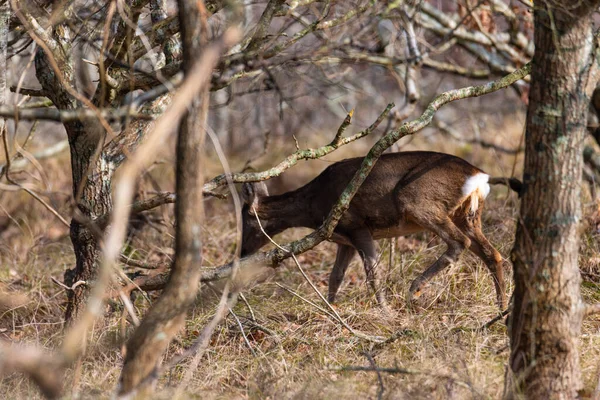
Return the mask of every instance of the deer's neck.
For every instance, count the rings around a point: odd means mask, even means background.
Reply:
[[[258,213],[259,217],[268,221],[268,224],[274,234],[293,227],[299,227],[316,228],[312,222],[309,204],[310,199],[306,197],[301,189],[278,195],[265,197],[260,200],[260,209]]]

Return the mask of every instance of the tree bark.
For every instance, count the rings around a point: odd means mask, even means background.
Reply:
[[[82,127],[67,128],[69,138],[73,184],[73,192],[82,216],[90,221],[109,212],[112,208],[111,190],[114,167],[97,154],[98,147],[104,141],[96,141],[90,140],[90,131],[95,129]],[[80,222],[74,217],[71,222],[70,235],[76,258],[75,268],[66,270],[64,276],[65,284],[70,287],[80,280],[85,281],[86,285],[79,285],[73,290],[68,291],[68,300],[65,318],[67,325],[72,321],[76,320],[85,307],[85,303],[91,286],[96,279],[98,270],[98,262],[101,251],[97,238],[85,223]]]
[[[70,146],[71,166],[74,199],[82,217],[90,221],[110,211],[112,207],[111,194],[111,184],[114,171],[113,163],[103,161],[99,154],[104,141],[105,132],[97,123],[93,124],[76,121],[64,123]],[[67,324],[76,319],[84,308],[87,295],[97,276],[97,265],[100,249],[98,241],[88,226],[74,218],[71,222],[70,235],[76,259],[75,267],[64,272],[65,285],[70,286],[79,281],[87,282],[67,292],[67,305],[65,319]],[[39,49],[35,59],[36,75],[44,91],[59,110],[75,110],[83,105],[68,92],[66,84],[76,89],[77,82],[72,55],[72,44],[68,27],[58,26],[53,37],[60,43],[52,53],[62,73],[60,76],[55,73],[45,50]]]
[[[599,1],[583,1],[575,5],[566,1],[536,2],[534,10],[535,28],[535,53],[533,57],[526,131],[526,152],[524,168],[524,188],[514,248],[511,255],[514,267],[515,287],[513,311],[509,322],[511,347],[510,366],[513,375],[507,380],[507,397],[511,398],[520,393],[531,399],[574,399],[582,385],[579,367],[578,344],[583,314],[578,264],[579,238],[578,230],[581,218],[580,189],[583,162],[582,149],[590,97],[596,82],[595,49],[592,30],[592,13]]]

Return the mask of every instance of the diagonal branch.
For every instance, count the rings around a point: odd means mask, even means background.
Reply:
[[[402,138],[416,133],[430,124],[437,110],[449,103],[458,100],[471,97],[477,97],[506,88],[529,74],[531,67],[529,63],[523,67],[497,80],[486,84],[447,91],[439,95],[430,103],[420,117],[389,132],[374,145],[364,159],[360,167],[334,206],[325,222],[316,230],[300,239],[270,251],[257,253],[239,260],[239,270],[251,271],[262,265],[275,268],[284,260],[292,256],[306,252],[331,236],[340,219],[349,206],[350,202],[384,151]],[[200,281],[210,281],[229,277],[234,269],[234,262],[204,272]],[[252,177],[255,181],[267,179],[270,171],[277,170],[278,166],[270,170],[254,174],[233,174],[232,179]],[[168,274],[152,277],[152,284],[154,289],[164,287]],[[285,168],[286,162],[297,162],[297,158],[292,155],[278,165]],[[216,189],[219,181],[217,177],[207,184]],[[139,279],[140,287],[144,288],[144,281]],[[162,276],[164,282],[159,282]]]
[[[65,335],[62,348],[56,352],[47,354],[36,348],[29,352],[22,348],[13,348],[0,342],[0,375],[16,371],[28,374],[40,387],[48,397],[54,398],[60,396],[65,371],[85,350],[84,342],[87,334],[96,319],[102,316],[102,304],[112,265],[119,256],[126,225],[127,207],[123,206],[131,200],[122,195],[114,205],[120,207],[114,217],[119,222],[108,236],[104,246],[105,256],[85,311],[75,324],[69,328]],[[176,95],[171,109],[163,115],[162,122],[157,124],[141,152],[133,155],[138,157],[132,161],[132,166],[124,170],[126,190],[131,195],[131,187],[137,171],[142,167],[152,154],[159,150],[162,143],[161,139],[172,131],[172,122],[183,114],[195,93],[195,89],[206,85],[210,78],[210,72],[224,49],[229,48],[237,39],[238,35],[237,31],[229,29],[223,36],[207,46],[203,52],[203,56],[195,65],[193,70],[187,78],[186,85]]]

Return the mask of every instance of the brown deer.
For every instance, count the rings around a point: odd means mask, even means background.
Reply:
[[[328,300],[333,302],[351,260],[357,251],[362,259],[368,282],[375,293],[377,301],[385,310],[389,310],[376,267],[376,252],[374,240],[401,236],[425,230],[435,232],[447,245],[447,251],[410,284],[409,300],[420,296],[422,288],[437,274],[456,261],[466,247],[482,259],[492,274],[499,308],[506,309],[506,297],[501,256],[485,237],[481,229],[481,217],[484,201],[490,190],[489,183],[510,185],[513,190],[520,192],[520,183],[517,179],[492,178],[463,159],[451,155],[433,152],[416,151],[386,154],[381,157],[352,200],[348,209],[339,222],[330,240],[338,244],[337,256],[329,280]],[[258,216],[266,233],[271,236],[293,227],[319,228],[362,162],[363,158],[352,158],[332,164],[313,180],[299,189],[279,195],[269,196],[266,187],[262,182],[243,185],[242,191],[245,204],[242,211],[243,225],[242,256],[252,254],[268,242],[268,238],[263,234],[256,218]]]

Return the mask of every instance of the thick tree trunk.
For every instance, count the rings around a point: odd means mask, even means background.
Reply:
[[[73,195],[82,217],[89,221],[111,210],[111,184],[114,171],[113,164],[102,159],[99,147],[103,144],[105,132],[98,124],[84,124],[80,122],[70,122],[64,124],[69,140],[71,160],[73,188]],[[65,318],[66,322],[75,320],[84,308],[89,289],[96,278],[98,257],[100,253],[99,243],[87,226],[79,222],[74,218],[71,222],[70,234],[76,259],[75,267],[66,271],[64,277],[65,284],[70,286],[80,281],[86,282],[67,292],[68,301]],[[57,77],[43,50],[38,50],[35,61],[36,75],[42,87],[58,109],[73,109],[83,106],[64,88],[66,83],[76,88],[76,79],[70,54],[70,44],[67,40],[63,45],[63,51],[55,55],[63,73],[63,77]],[[64,39],[70,37],[65,32]]]
[[[510,322],[511,355],[510,364],[513,375],[507,384],[508,398],[521,392],[531,399],[575,398],[581,386],[578,352],[578,342],[583,314],[578,263],[579,238],[578,229],[581,217],[580,192],[582,169],[582,148],[590,96],[594,86],[595,66],[591,13],[598,2],[585,1],[574,5],[569,2],[535,2],[535,54],[533,59],[526,132],[526,153],[524,169],[524,192],[521,205],[520,216],[512,257],[515,274],[514,306]]]
[[[86,128],[80,124],[67,124],[67,130],[69,137],[74,195],[77,201],[77,206],[83,217],[91,221],[96,218],[107,213],[112,209],[111,186],[114,170],[112,163],[106,162],[98,153],[98,147],[102,142],[94,131],[98,130],[93,127]],[[68,292],[68,300],[65,318],[67,322],[75,320],[84,308],[90,286],[96,280],[98,269],[98,261],[101,250],[97,239],[86,225],[74,218],[71,222],[70,234],[76,258],[76,264],[74,268],[65,271],[64,280],[66,285],[72,286],[79,281],[86,281],[85,285],[79,285],[73,290]],[[94,135],[97,139],[93,140]]]

